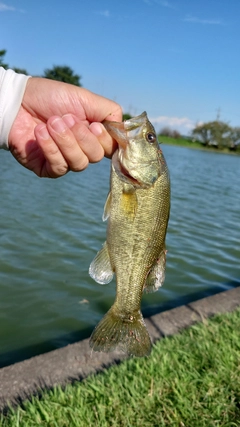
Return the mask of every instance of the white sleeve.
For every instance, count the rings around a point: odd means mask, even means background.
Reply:
[[[0,66],[0,148],[8,149],[8,138],[10,130],[20,108],[23,97],[25,91],[27,80],[31,77],[22,74],[18,74],[11,70],[10,69],[6,70]]]

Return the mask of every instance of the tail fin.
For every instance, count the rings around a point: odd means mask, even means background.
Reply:
[[[117,347],[130,355],[139,356],[146,356],[150,354],[151,350],[151,340],[149,335],[141,313],[140,311],[131,316],[125,317],[117,312],[113,306],[107,313],[95,328],[90,339],[90,345],[93,350],[96,351],[110,352],[117,348]]]

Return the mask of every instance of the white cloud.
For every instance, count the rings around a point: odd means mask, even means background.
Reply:
[[[159,0],[157,3],[164,7],[172,9],[175,9],[175,5],[174,7],[169,1],[165,0]]]
[[[12,6],[10,6],[4,3],[0,2],[0,12],[5,12],[9,11],[12,12],[16,12],[25,13],[25,10],[21,9],[18,9]]]
[[[185,22],[200,23],[198,24],[209,25],[223,25],[223,22],[219,19],[203,19],[189,15],[187,15],[184,19]]]
[[[16,11],[16,8],[15,8],[11,6],[9,6],[4,3],[0,2],[0,12],[9,11]]]
[[[166,0],[143,0],[144,2],[145,3],[150,5],[157,4],[163,7],[169,8],[171,9],[175,9],[175,6],[168,1]]]
[[[194,122],[190,119],[187,117],[175,117],[164,116],[160,116],[153,118],[148,118],[155,127],[157,132],[163,128],[164,127],[169,127],[170,129],[179,131],[182,134],[187,134],[192,131],[192,129],[196,126],[196,122]]]
[[[110,17],[110,13],[109,10],[105,10],[103,11],[96,11],[95,13],[97,14],[105,17],[108,18]]]

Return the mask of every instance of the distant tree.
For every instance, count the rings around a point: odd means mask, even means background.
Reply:
[[[207,123],[205,124],[198,125],[193,129],[192,134],[193,139],[195,140],[195,139],[202,143],[204,146],[209,145],[211,138],[211,133]]]
[[[232,129],[231,138],[232,142],[232,146],[229,148],[234,149],[238,149],[236,148],[240,149],[240,127],[235,127],[233,128]]]
[[[214,121],[205,123],[197,126],[193,129],[192,133],[192,137],[207,146],[211,145],[218,148],[231,147],[232,141],[232,128],[225,122],[216,120]]]
[[[50,79],[59,81],[72,84],[78,86],[82,86],[80,82],[81,77],[79,75],[75,74],[73,70],[68,66],[52,66],[54,67],[50,69],[46,69],[45,68],[43,77]]]
[[[173,130],[172,133],[172,137],[176,139],[180,138],[181,136],[180,132],[176,130]]]
[[[123,121],[131,119],[133,117],[128,113],[124,113],[123,116]]]
[[[4,49],[2,50],[0,50],[0,66],[1,66],[6,69],[8,69],[9,68],[9,65],[5,63],[4,62],[4,56],[5,56],[7,51]],[[13,70],[18,73],[24,74],[28,75],[28,72],[24,69],[16,67],[10,67]]]
[[[8,64],[4,63],[4,57],[6,53],[6,50],[4,49],[2,50],[0,50],[0,66],[6,69],[8,69]]]
[[[164,127],[160,130],[159,135],[166,136],[170,137],[171,135],[171,129],[167,126]]]
[[[12,68],[16,73],[28,75],[28,71],[27,73],[26,69],[24,69],[16,67],[12,67]]]
[[[166,127],[163,127],[160,131],[159,135],[171,137],[176,139],[179,138],[180,138],[181,134],[176,130],[172,130],[170,127],[164,126]]]
[[[170,128],[165,126],[166,127],[161,128],[159,132],[159,135],[166,136],[168,136],[170,131]]]

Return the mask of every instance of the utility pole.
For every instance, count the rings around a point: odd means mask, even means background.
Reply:
[[[217,113],[216,120],[218,123],[220,121],[221,109],[219,106],[217,110],[216,109]]]

